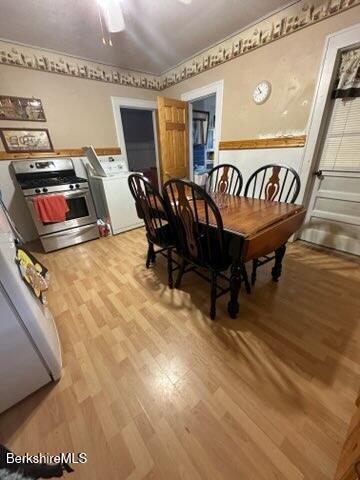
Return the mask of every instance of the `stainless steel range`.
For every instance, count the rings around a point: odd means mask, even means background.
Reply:
[[[53,158],[41,160],[17,160],[11,163],[18,183],[21,188],[43,246],[46,252],[69,246],[99,237],[95,210],[87,179],[77,177],[72,160],[68,158]],[[45,223],[38,219],[33,204],[33,197],[40,195],[49,195],[57,193],[64,195],[69,210],[64,222],[57,222]]]

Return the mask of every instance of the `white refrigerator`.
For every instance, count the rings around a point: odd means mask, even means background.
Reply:
[[[7,409],[44,385],[60,378],[62,365],[60,344],[58,334],[54,320],[48,308],[40,303],[23,281],[15,260],[16,251],[15,244],[16,236],[12,229],[7,216],[0,203],[0,413]]]

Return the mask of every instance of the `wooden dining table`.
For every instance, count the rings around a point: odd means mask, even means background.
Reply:
[[[280,278],[282,270],[282,261],[285,254],[287,241],[301,226],[304,220],[306,209],[302,205],[252,198],[221,193],[210,193],[221,214],[224,229],[229,239],[229,254],[231,258],[230,293],[230,300],[228,304],[228,311],[231,318],[236,318],[239,308],[238,298],[242,280],[244,264],[252,260],[274,253],[274,265],[272,269],[272,279],[276,282]],[[197,213],[200,221],[206,217],[205,206],[198,202]],[[215,217],[211,222],[212,215],[208,212],[210,224],[216,225]],[[159,205],[154,206],[159,212]],[[191,205],[191,198],[188,199]]]
[[[214,192],[211,196],[220,211],[225,232],[230,233],[229,251],[232,261],[231,265],[230,288],[230,300],[228,304],[228,310],[231,317],[235,318],[239,310],[239,303],[238,299],[242,276],[242,266],[249,261],[275,252],[275,261],[272,270],[272,277],[275,282],[280,278],[282,270],[282,262],[286,249],[286,243],[291,235],[295,233],[302,225],[307,210],[301,205],[231,195]]]

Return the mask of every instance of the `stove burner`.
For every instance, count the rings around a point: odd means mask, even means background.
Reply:
[[[39,178],[35,178],[23,180],[19,182],[22,189],[39,188],[53,186],[65,185],[72,184],[87,183],[87,180],[83,178],[75,176],[68,176],[64,177],[58,176],[59,177]]]

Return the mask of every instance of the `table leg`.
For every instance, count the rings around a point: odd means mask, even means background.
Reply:
[[[286,248],[286,244],[282,244],[276,251],[275,249],[275,263],[271,273],[272,273],[272,277],[274,282],[277,282],[281,275],[282,269],[282,260],[285,254]]]
[[[241,274],[242,272],[240,263],[238,261],[234,261],[231,267],[230,286],[230,300],[228,304],[228,311],[231,318],[236,318],[236,316],[239,311],[238,296],[241,284]]]

